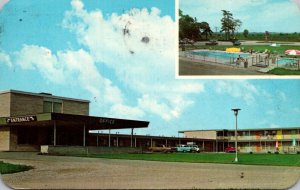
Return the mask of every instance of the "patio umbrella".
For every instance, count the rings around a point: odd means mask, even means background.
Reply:
[[[292,49],[293,50],[287,50],[286,49],[285,54],[290,55],[300,55],[300,50],[296,50]]]

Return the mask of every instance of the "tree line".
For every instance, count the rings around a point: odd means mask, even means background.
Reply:
[[[204,40],[208,40],[208,36],[212,36],[213,32],[210,27],[209,23],[204,21],[200,22],[198,22],[197,17],[193,18],[187,14],[187,15],[183,14],[183,10],[179,10],[179,38],[180,40],[187,39],[195,41]],[[242,21],[238,19],[234,19],[233,15],[230,11],[222,10],[223,14],[223,16],[220,21],[221,21],[221,28],[220,33],[224,33],[224,36],[225,40],[231,40],[235,39],[235,31],[236,31],[241,27],[242,23]],[[249,35],[249,31],[245,29],[244,33],[245,35]]]

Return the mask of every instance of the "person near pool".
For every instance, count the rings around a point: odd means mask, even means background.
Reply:
[[[245,61],[244,58],[239,55],[236,61],[237,66],[240,62],[244,62]]]
[[[239,55],[237,59],[237,61],[244,61],[244,58]]]

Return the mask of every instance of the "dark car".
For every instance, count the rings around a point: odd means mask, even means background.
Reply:
[[[232,42],[234,46],[238,46],[241,45],[241,42],[237,40],[233,41]]]
[[[211,40],[208,42],[204,44],[206,45],[218,45],[218,42],[215,40]]]
[[[227,147],[226,149],[225,147],[225,152],[228,153],[235,153],[236,152],[236,148],[234,147]]]

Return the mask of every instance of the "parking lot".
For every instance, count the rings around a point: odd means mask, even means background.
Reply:
[[[11,163],[24,164],[34,166],[31,171],[3,175],[2,178],[6,184],[14,188],[55,189],[120,189],[196,189],[224,189],[228,188],[259,189],[284,189],[292,186],[300,178],[300,167],[253,166],[246,165],[216,164],[183,163],[169,162],[145,161],[108,159],[54,156],[37,155],[37,153],[0,152],[0,160]]]

